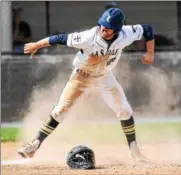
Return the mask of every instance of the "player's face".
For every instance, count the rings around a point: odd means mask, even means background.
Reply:
[[[108,40],[112,39],[114,35],[114,30],[106,28],[105,27],[101,25],[100,28],[100,33],[103,39]]]

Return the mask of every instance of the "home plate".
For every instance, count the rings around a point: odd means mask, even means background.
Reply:
[[[21,159],[17,160],[7,160],[1,161],[1,165],[19,165],[33,163],[33,160],[31,159]]]

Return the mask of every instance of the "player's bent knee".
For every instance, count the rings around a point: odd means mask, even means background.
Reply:
[[[117,115],[118,119],[121,120],[129,120],[130,118],[133,114],[133,113],[132,109],[121,109]]]
[[[64,120],[66,112],[68,112],[68,111],[71,106],[71,105],[67,106],[59,107],[61,106],[55,106],[53,110],[51,112],[51,116],[56,120],[60,122],[60,121]]]

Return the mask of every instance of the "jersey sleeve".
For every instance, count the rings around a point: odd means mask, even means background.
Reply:
[[[143,35],[143,27],[141,25],[137,24],[138,25],[129,25],[124,27],[125,33],[126,33],[127,41],[127,45],[128,45],[137,40],[141,40]]]
[[[88,47],[89,47],[90,44],[93,39],[93,31],[91,30],[86,30],[86,31],[71,33],[68,35],[67,44],[68,45],[66,46],[80,49],[84,49]]]

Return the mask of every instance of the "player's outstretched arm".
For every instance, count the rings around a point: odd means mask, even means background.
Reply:
[[[36,53],[38,49],[50,46],[49,41],[49,37],[47,38],[45,38],[37,42],[33,42],[25,44],[24,49],[24,53],[27,54],[31,54],[31,58],[33,58],[34,54]]]
[[[33,42],[25,44],[24,51],[25,54],[31,54],[31,58],[33,58],[34,55],[39,49],[50,46],[57,44],[59,44],[66,45],[67,41],[68,34],[56,34],[58,35],[51,36],[38,41],[37,42]]]
[[[142,63],[145,64],[152,64],[154,61],[154,52],[155,44],[153,31],[151,26],[147,24],[142,24],[142,25],[144,32],[143,34],[146,42],[146,47],[147,51],[145,55],[142,58]]]

